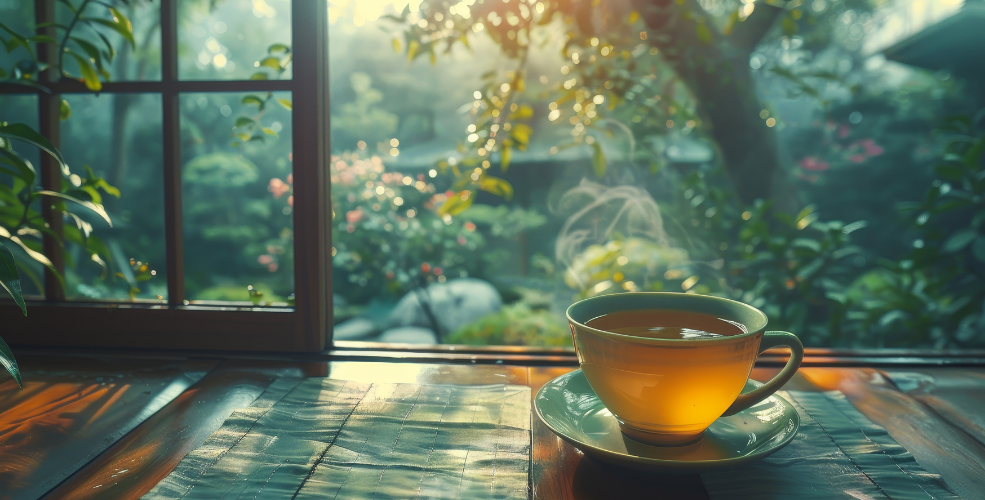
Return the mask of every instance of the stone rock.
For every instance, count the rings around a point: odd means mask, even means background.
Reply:
[[[497,312],[502,306],[502,299],[496,288],[486,281],[473,278],[460,278],[430,285],[427,289],[430,307],[438,323],[442,335],[448,335],[462,327],[471,323],[486,315]],[[421,305],[418,291],[411,291],[401,298],[390,314],[388,324],[391,328],[413,326],[427,328],[432,326]]]
[[[333,340],[365,340],[377,333],[379,329],[373,321],[365,318],[352,318],[333,327]]]
[[[393,343],[420,344],[437,344],[437,337],[433,331],[426,328],[410,326],[398,327],[389,329],[383,332],[377,340],[378,342]]]

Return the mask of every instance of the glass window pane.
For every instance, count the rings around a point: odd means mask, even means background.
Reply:
[[[40,212],[40,201],[35,201],[30,207],[31,212],[25,217],[24,207],[17,195],[22,193],[24,188],[21,175],[11,175],[19,170],[12,164],[0,160],[0,167],[11,172],[0,172],[0,184],[4,192],[4,202],[0,210],[0,227],[18,240],[3,239],[3,243],[14,255],[18,268],[24,295],[38,297],[42,295],[44,289],[43,266],[26,251],[24,246],[33,252],[41,251],[41,237],[32,231],[27,234],[17,234],[21,230],[40,220],[27,220]],[[23,124],[38,130],[38,101],[35,95],[27,95],[0,94],[0,122],[11,124]],[[36,168],[39,164],[40,154],[39,149],[15,140],[12,144],[13,151]]]
[[[293,256],[291,94],[286,93],[229,94],[187,94],[181,96],[181,133],[186,297],[192,301],[236,301],[283,305],[292,301],[294,269]]]
[[[331,15],[333,267],[336,340],[570,346],[563,311],[572,301],[595,295],[640,290],[710,294],[747,302],[765,311],[772,327],[796,332],[807,345],[837,347],[953,347],[985,345],[978,325],[985,324],[985,230],[985,189],[976,176],[983,176],[982,68],[978,48],[985,45],[974,22],[978,4],[896,1],[866,4],[819,0],[780,15],[773,26],[753,35],[755,48],[712,32],[750,14],[752,6],[737,2],[701,2],[699,22],[687,36],[666,38],[653,23],[658,16],[611,16],[604,3],[593,7],[591,29],[569,12],[560,16],[548,5],[507,2],[484,10],[481,17],[464,3],[332,2]],[[744,52],[738,63],[722,55]],[[718,50],[705,50],[707,43],[726,44]]]
[[[106,74],[99,77],[104,81],[134,81],[161,80],[161,65],[160,0],[132,2],[116,2],[112,12],[103,2],[89,2],[82,4],[73,4],[73,10],[84,4],[84,10],[80,13],[74,11],[61,2],[56,2],[56,17],[64,25],[69,25],[78,14],[81,20],[75,23],[70,37],[65,46],[66,52],[62,62],[64,71],[75,78],[81,78],[84,74],[80,65],[88,61],[95,71],[105,70]],[[132,43],[120,33],[116,26],[109,26],[101,20],[112,24],[129,22],[132,32]],[[60,44],[65,36],[64,30],[58,29],[57,38]]]
[[[162,101],[158,94],[73,94],[63,96],[72,110],[70,118],[61,122],[62,152],[73,173],[63,180],[64,190],[78,197],[91,196],[94,189],[112,222],[112,228],[96,214],[72,204],[66,205],[82,222],[67,216],[64,221],[66,240],[71,242],[79,237],[80,225],[91,224],[92,236],[86,246],[66,242],[66,297],[79,300],[128,300],[132,299],[167,300],[167,290],[164,224],[162,125]],[[89,169],[98,178],[104,180],[110,187],[98,183],[89,175]]]
[[[291,5],[289,0],[254,0],[250,3],[230,1],[200,0],[180,0],[179,5],[179,74],[181,79],[198,80],[290,79],[292,74],[289,64],[290,57],[289,50],[284,50],[291,44]]]
[[[20,35],[27,37],[32,35],[35,14],[34,7],[34,2],[5,1],[0,3],[0,21],[9,28]],[[10,45],[10,53],[5,47],[0,53],[0,78],[13,78],[19,61],[24,61],[20,67],[21,71],[31,71],[31,65],[25,66],[30,60],[30,56],[25,47]],[[10,39],[10,34],[4,31],[3,35],[4,39]],[[30,43],[30,50],[34,51],[34,43]]]

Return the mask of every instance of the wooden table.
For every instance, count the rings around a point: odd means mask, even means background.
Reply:
[[[249,405],[276,377],[326,376],[364,382],[400,382],[446,384],[480,384],[503,383],[529,385],[535,393],[543,384],[575,367],[535,367],[494,364],[456,364],[343,361],[314,362],[216,359],[181,357],[26,354],[20,356],[26,387],[20,392],[11,380],[0,383],[0,500],[116,498],[139,498],[169,473],[182,458],[215,431],[232,411]],[[804,367],[786,388],[806,391],[839,390],[869,419],[887,429],[929,472],[939,473],[958,494],[967,499],[985,497],[985,367],[899,367],[877,369],[864,367]],[[709,498],[698,475],[653,481],[644,474],[625,471],[588,459],[558,438],[533,415],[531,497],[539,499],[648,498]],[[888,371],[909,372],[906,385],[897,388],[886,375]],[[755,368],[752,377],[763,381],[775,374],[776,368]]]

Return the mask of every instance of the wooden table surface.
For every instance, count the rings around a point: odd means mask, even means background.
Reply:
[[[20,392],[11,379],[0,383],[0,500],[117,498],[139,498],[167,475],[188,452],[198,446],[235,410],[248,406],[277,377],[323,376],[365,382],[480,384],[503,383],[529,385],[535,393],[544,383],[575,368],[345,361],[309,362],[227,360],[140,356],[126,357],[74,356],[33,354],[19,356],[26,386]],[[804,367],[785,388],[808,391],[839,390],[869,419],[882,426],[930,472],[941,474],[954,491],[966,499],[985,498],[985,368],[908,368],[904,366],[892,369]],[[699,475],[683,475],[659,478],[616,468],[591,460],[557,437],[533,415],[531,499],[658,498],[708,499]],[[776,369],[755,368],[753,378],[765,381]],[[888,377],[889,373],[906,382],[897,387]]]

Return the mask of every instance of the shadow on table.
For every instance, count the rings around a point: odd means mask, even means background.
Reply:
[[[695,474],[664,474],[636,471],[619,467],[584,456],[579,462],[574,472],[571,486],[573,498],[580,500],[617,498],[622,499],[647,498],[709,499],[699,475]]]

